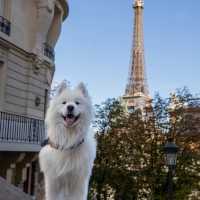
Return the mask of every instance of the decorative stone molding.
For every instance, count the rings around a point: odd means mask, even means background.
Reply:
[[[37,75],[39,74],[40,70],[40,69],[43,65],[44,61],[43,63],[43,60],[42,60],[37,57],[35,57],[33,61],[33,65],[31,66],[33,66],[32,70],[33,68],[33,73]]]
[[[57,3],[58,1],[61,6],[63,11],[63,21],[66,19],[69,13],[69,11],[68,0],[57,0]]]
[[[35,45],[33,51],[35,54],[41,58],[43,57],[43,45],[46,41],[47,36],[49,29],[51,25],[54,14],[55,0],[35,0],[36,4],[37,12],[37,21],[36,28],[37,26],[36,35]]]
[[[47,83],[49,86],[51,85],[53,76],[52,74],[52,70],[51,69],[47,69],[46,75]]]
[[[11,0],[0,0],[0,16],[2,16],[8,20],[10,20],[11,16]]]
[[[47,36],[47,43],[53,48],[54,48],[56,44],[58,39],[61,32],[62,23],[63,15],[63,11],[61,6],[59,2],[56,2],[55,6],[53,20],[52,18],[52,23]]]
[[[12,164],[14,163],[10,164],[10,168],[8,169],[7,170],[6,175],[6,179],[8,182],[9,183],[14,184],[15,176],[15,172],[16,164]]]
[[[44,8],[48,10],[49,12],[53,12],[54,8],[54,7],[56,0],[35,0],[36,2],[37,8],[39,9]]]
[[[41,98],[37,96],[35,99],[35,105],[36,107],[40,106],[41,102]]]
[[[27,178],[27,167],[24,167],[22,170],[22,182],[25,182]]]

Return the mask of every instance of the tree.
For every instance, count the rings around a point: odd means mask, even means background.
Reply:
[[[139,109],[127,114],[119,101],[115,99],[109,99],[101,105],[97,106],[97,115],[94,127],[98,130],[97,135],[98,146],[97,151],[97,156],[94,167],[93,174],[90,183],[89,199],[95,199],[99,200],[104,199],[128,200],[141,199],[164,199],[166,188],[166,183],[167,169],[164,162],[163,147],[167,138],[172,136],[180,148],[180,152],[178,158],[177,172],[175,178],[176,188],[176,199],[187,199],[189,194],[194,190],[200,190],[199,181],[199,176],[200,170],[199,166],[200,162],[199,151],[191,145],[194,144],[198,145],[200,140],[190,134],[199,119],[189,115],[188,118],[188,109],[191,105],[200,106],[196,102],[191,94],[185,89],[177,91],[176,95],[179,105],[173,110],[169,110],[170,106],[173,102],[173,98],[163,99],[157,94],[152,104],[152,107],[148,108],[142,114]]]

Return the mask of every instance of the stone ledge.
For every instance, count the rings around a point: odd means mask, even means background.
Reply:
[[[28,195],[24,193],[18,188],[8,183],[7,182],[7,181],[0,177],[0,200],[14,200],[18,199],[19,200],[31,200],[31,197]]]
[[[0,151],[12,151],[16,152],[14,151],[21,152],[39,152],[41,148],[41,145],[39,144],[24,143],[20,142],[22,143],[18,142],[19,143],[15,142],[17,143],[12,142],[8,142],[2,141],[0,139]]]

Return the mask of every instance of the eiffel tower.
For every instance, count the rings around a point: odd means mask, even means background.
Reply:
[[[144,46],[143,27],[143,14],[144,4],[143,0],[135,0],[133,7],[135,11],[134,26],[133,43],[131,55],[130,69],[128,78],[128,82],[126,86],[125,95],[121,98],[123,99],[123,103],[128,111],[130,110],[137,109],[142,109],[143,111],[143,108],[148,106],[151,99],[149,95],[147,80],[145,72]]]

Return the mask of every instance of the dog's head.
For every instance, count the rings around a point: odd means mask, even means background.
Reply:
[[[66,128],[73,128],[77,126],[78,125],[89,125],[90,122],[92,117],[92,110],[91,101],[87,90],[84,84],[80,83],[75,89],[71,90],[71,89],[67,87],[65,83],[62,83],[59,88],[57,94],[53,100],[52,101],[48,110],[47,115],[46,121],[50,126],[51,124],[49,123],[63,123]]]

